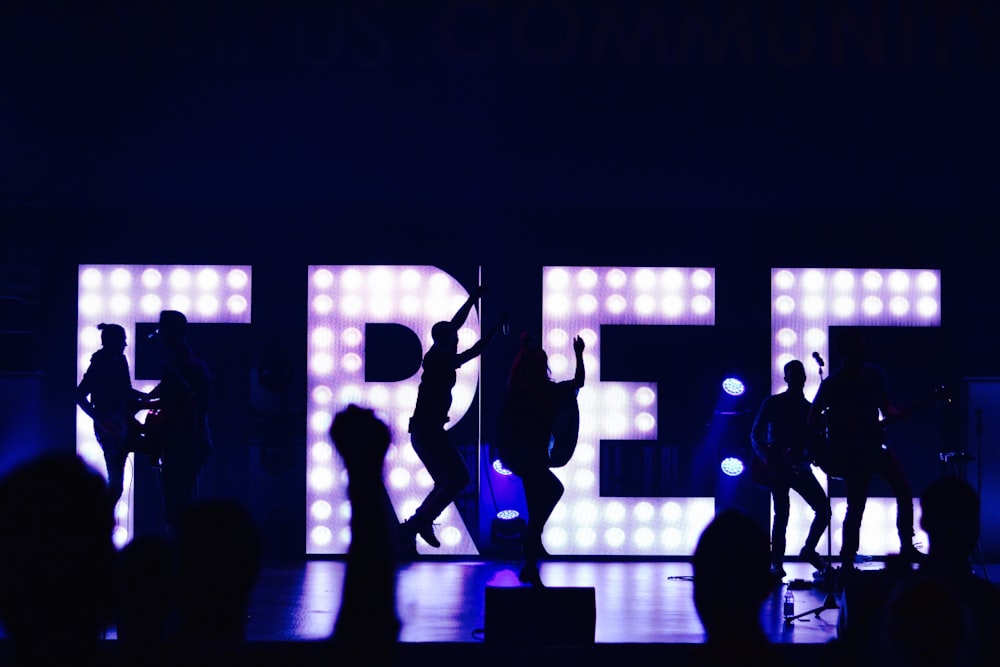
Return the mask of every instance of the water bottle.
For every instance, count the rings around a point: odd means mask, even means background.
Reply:
[[[783,600],[783,615],[786,621],[795,616],[795,602],[793,593],[791,589],[786,589]]]

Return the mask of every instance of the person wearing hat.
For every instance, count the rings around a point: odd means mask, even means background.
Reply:
[[[154,337],[161,345],[166,358],[160,382],[148,395],[155,400],[159,413],[155,428],[151,429],[147,418],[147,437],[155,441],[151,448],[158,451],[161,461],[161,482],[166,523],[170,531],[175,530],[182,511],[196,499],[198,476],[206,462],[211,448],[211,440],[207,418],[210,384],[210,374],[206,362],[194,353],[187,336],[187,318],[180,311],[166,310],[160,313],[159,322]]]
[[[132,387],[131,371],[123,350],[127,346],[125,329],[118,324],[102,323],[97,326],[101,333],[102,346],[91,357],[88,367],[76,389],[76,403],[93,421],[94,433],[102,449],[107,468],[109,489],[113,502],[117,503],[123,492],[124,468],[129,451],[134,448],[134,442],[138,435],[138,424],[133,417],[148,395]]]
[[[437,548],[441,545],[434,532],[433,523],[449,504],[453,502],[470,481],[471,477],[462,455],[455,444],[450,442],[445,427],[452,401],[452,390],[456,382],[456,370],[470,360],[480,355],[506,322],[505,316],[484,336],[466,351],[458,352],[458,332],[484,290],[480,285],[467,299],[450,321],[438,321],[432,328],[432,344],[422,361],[422,373],[414,412],[409,422],[409,429],[412,445],[434,482],[432,489],[412,516],[400,525],[404,549],[411,555],[416,552],[415,539],[418,534],[430,546]]]

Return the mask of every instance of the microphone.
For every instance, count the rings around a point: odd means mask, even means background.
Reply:
[[[812,354],[812,357],[816,362],[820,368],[826,366],[823,359],[818,352],[814,351]]]

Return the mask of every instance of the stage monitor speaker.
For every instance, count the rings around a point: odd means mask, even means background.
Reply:
[[[505,587],[487,586],[485,590],[485,616],[484,641],[492,645],[525,646],[591,646],[595,641],[596,609],[595,589],[591,587]]]

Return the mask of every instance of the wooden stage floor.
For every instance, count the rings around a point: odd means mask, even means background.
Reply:
[[[540,567],[543,580],[549,587],[593,587],[595,596],[595,644],[701,643],[704,633],[693,604],[690,562],[604,562],[546,561]],[[519,586],[517,562],[472,560],[454,561],[426,560],[402,565],[398,576],[397,609],[402,622],[401,641],[405,643],[483,643],[486,586]],[[344,562],[337,560],[309,560],[299,563],[268,565],[260,576],[251,609],[247,637],[251,641],[289,641],[322,639],[331,633],[339,608]],[[767,600],[762,610],[763,625],[773,642],[795,644],[821,644],[836,636],[838,609],[827,609],[786,624],[781,613],[784,585]],[[827,595],[817,587],[794,591],[797,613],[821,607]],[[785,584],[797,578],[811,583],[814,569],[806,563],[791,562],[786,564]],[[882,563],[868,563],[861,567],[882,567]]]

